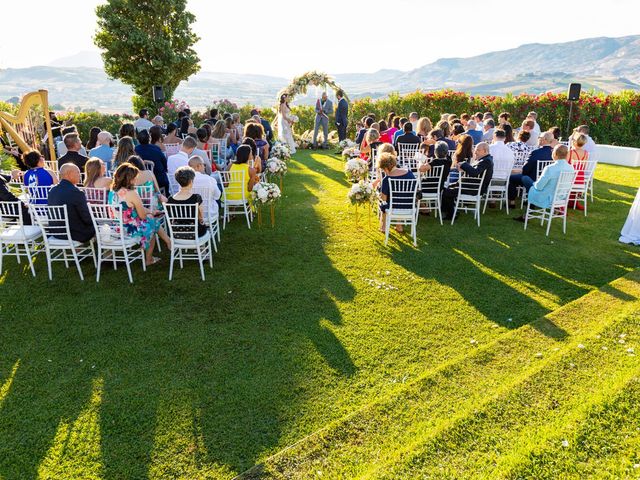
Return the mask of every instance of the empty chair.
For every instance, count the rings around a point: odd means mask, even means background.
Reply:
[[[389,176],[389,200],[385,218],[385,245],[387,245],[391,225],[410,225],[411,229],[411,234],[414,246],[417,246],[416,230],[418,215],[417,201],[418,179],[397,179]]]
[[[453,224],[457,215],[458,211],[473,212],[478,226],[480,226],[480,209],[482,193],[481,193],[482,185],[486,174],[486,170],[480,177],[470,177],[461,170],[458,185],[458,193],[451,222]]]
[[[25,256],[28,260],[32,275],[36,275],[33,261],[33,257],[38,253],[37,249],[41,243],[42,232],[39,226],[24,225],[22,202],[18,201],[12,202],[0,202],[0,275],[2,274],[3,258],[5,255],[10,256],[15,256],[19,264],[21,256]]]
[[[553,218],[563,218],[563,233],[566,233],[566,224],[567,208],[570,194],[576,175],[576,171],[571,172],[564,172],[560,173],[555,189],[551,204],[548,208],[539,207],[529,202],[526,209],[524,227],[526,230],[529,219],[540,219],[543,226],[546,220],[548,223],[546,233],[548,237],[550,230],[551,222]]]
[[[204,261],[208,259],[211,269],[213,266],[213,259],[210,239],[211,237],[211,232],[208,228],[204,235],[198,237],[198,228],[199,220],[198,218],[199,204],[178,204],[164,203],[170,243],[171,255],[169,276],[169,280],[172,279],[174,263],[177,258],[182,269],[184,260],[198,260],[202,279],[205,280],[204,265]]]
[[[112,261],[115,270],[119,262],[125,263],[130,283],[134,283],[130,265],[137,260],[141,260],[143,269],[146,270],[145,255],[137,239],[126,234],[126,229],[123,224],[122,210],[119,206],[94,204],[88,206],[96,233],[97,253],[97,262],[96,283],[100,280],[102,261]]]
[[[431,168],[430,170],[420,175],[420,183],[421,197],[418,201],[418,209],[423,207],[434,211],[439,219],[441,224],[443,224],[441,206],[441,190],[443,181],[442,177],[444,172],[444,166],[440,165]]]
[[[84,278],[80,262],[85,259],[91,257],[95,264],[95,259],[92,239],[87,247],[83,247],[82,243],[78,241],[74,241],[71,236],[66,205],[51,206],[47,205],[30,205],[31,217],[35,220],[42,230],[47,261],[49,279],[52,280],[52,263],[56,261],[63,261],[68,269],[70,260],[74,261],[81,279],[84,280]]]

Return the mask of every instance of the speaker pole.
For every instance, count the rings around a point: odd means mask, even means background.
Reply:
[[[567,125],[567,137],[568,139],[571,135],[570,131],[571,133],[570,126],[571,126],[572,114],[573,106],[574,102],[570,100],[570,104],[568,120]]]

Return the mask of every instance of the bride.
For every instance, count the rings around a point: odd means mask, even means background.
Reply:
[[[640,245],[640,190],[639,188],[631,208],[627,219],[622,230],[619,240],[620,242],[630,244]]]
[[[291,154],[296,154],[296,144],[293,137],[292,125],[298,120],[295,115],[291,115],[291,111],[287,101],[287,94],[283,94],[280,98],[279,110],[277,120],[278,140],[290,146]]]

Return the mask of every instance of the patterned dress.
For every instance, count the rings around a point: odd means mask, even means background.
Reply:
[[[161,225],[161,220],[150,216],[145,219],[141,219],[136,211],[135,207],[128,205],[124,198],[127,192],[127,189],[121,189],[117,192],[109,191],[109,203],[113,205],[120,204],[123,216],[123,224],[126,231],[127,235],[138,239],[142,248],[146,250],[149,246],[151,241],[158,231]]]

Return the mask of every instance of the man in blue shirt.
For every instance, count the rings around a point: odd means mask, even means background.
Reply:
[[[112,137],[110,133],[106,131],[102,131],[98,134],[97,141],[97,146],[90,150],[89,157],[96,157],[101,159],[107,166],[107,170],[110,171],[111,162],[114,154],[114,148],[111,146],[112,142]]]
[[[471,137],[475,146],[482,141],[483,134],[482,131],[476,129],[477,125],[474,120],[469,120],[467,124],[465,133]]]

